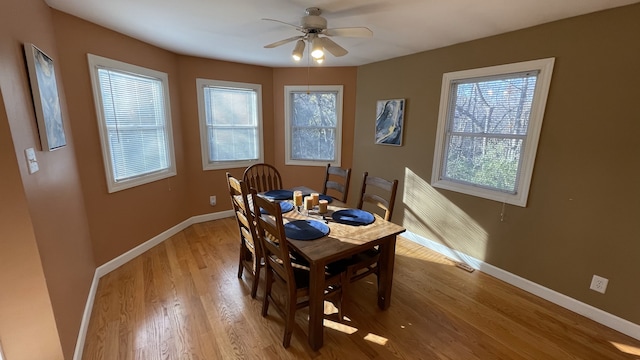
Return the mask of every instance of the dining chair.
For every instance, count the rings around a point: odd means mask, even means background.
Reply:
[[[390,221],[393,213],[394,205],[398,183],[397,178],[391,181],[380,177],[369,176],[368,172],[364,172],[360,198],[358,204],[358,209],[362,209],[365,204],[371,204],[377,212],[383,211],[380,214],[385,220]]]
[[[280,205],[257,195],[254,189],[250,189],[254,198],[254,211],[256,215],[257,231],[258,237],[264,252],[265,259],[266,281],[262,312],[263,317],[267,316],[270,303],[285,320],[285,329],[283,341],[283,347],[289,347],[294,326],[296,310],[309,306],[309,268],[292,261],[289,244],[286,235]],[[342,278],[344,268],[331,271],[327,270],[325,281],[325,298],[338,297],[338,308],[341,308],[341,291],[340,282]],[[276,281],[282,285],[286,293],[284,297],[284,303],[279,303],[282,296],[278,297],[272,293],[273,285]],[[269,215],[259,215],[262,210]]]
[[[228,187],[239,230],[240,242],[240,247],[238,271],[238,278],[241,278],[244,270],[250,271],[253,276],[253,281],[251,285],[251,297],[255,299],[257,291],[261,269],[263,266],[263,256],[262,249],[256,235],[256,230],[253,216],[250,210],[251,206],[249,199],[250,194],[244,181],[237,179],[228,172],[226,174]]]
[[[260,163],[249,166],[244,172],[243,180],[247,185],[248,189],[256,189],[257,193],[273,190],[278,190],[283,188],[281,176],[277,169],[272,165],[264,163]]]
[[[331,164],[327,164],[325,178],[322,193],[344,203],[346,203],[349,187],[351,172],[351,168],[344,168],[333,166],[332,168]]]
[[[380,216],[389,222],[392,216],[398,183],[398,179],[389,180],[379,177],[369,176],[368,172],[364,172],[360,198],[358,204],[358,209],[363,209],[364,204],[372,204],[374,209],[378,210]],[[348,299],[348,292],[349,284],[364,278],[372,274],[376,274],[378,287],[379,285],[379,264],[380,252],[378,248],[374,248],[357,254],[346,261],[346,269],[343,287],[343,295],[344,299]],[[343,301],[343,312],[347,305],[345,301]]]

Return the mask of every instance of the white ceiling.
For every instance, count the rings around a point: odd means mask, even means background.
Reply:
[[[437,48],[579,15],[638,2],[638,0],[314,0],[57,0],[45,0],[51,7],[151,44],[181,54],[275,67],[307,66],[306,58],[300,63],[295,63],[291,57],[294,42],[275,48],[265,50],[264,45],[300,34],[295,28],[275,22],[260,20],[270,18],[298,25],[307,7],[319,7],[327,20],[329,28],[366,26],[373,31],[373,38],[332,37],[333,40],[348,50],[349,54],[342,57],[328,56],[323,66],[356,66]]]

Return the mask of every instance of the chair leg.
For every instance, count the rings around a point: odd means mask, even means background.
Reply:
[[[295,322],[296,302],[295,295],[293,296],[289,296],[286,306],[287,311],[286,315],[285,324],[285,331],[283,341],[283,347],[287,349],[290,345],[293,330]]]
[[[244,244],[241,243],[240,246],[239,257],[238,274],[238,278],[241,278],[243,273],[244,266],[243,263],[245,257],[245,253],[246,249],[245,250]]]
[[[339,299],[338,314],[340,321],[344,320],[345,311],[347,306],[348,298],[349,281],[350,277],[349,276],[349,272],[346,271],[341,274],[341,286]]]
[[[260,274],[261,270],[261,266],[254,263],[254,277],[252,285],[251,294],[251,298],[256,298],[257,291],[259,283]],[[256,260],[259,261],[261,260]]]
[[[263,317],[266,317],[268,312],[269,303],[269,299],[271,296],[271,291],[273,279],[272,270],[268,268],[266,268],[265,285],[265,293],[263,301],[262,314]]]

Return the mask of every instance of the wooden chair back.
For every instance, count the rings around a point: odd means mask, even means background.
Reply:
[[[276,168],[270,164],[260,163],[249,166],[244,172],[243,179],[249,189],[256,189],[257,193],[273,190],[278,190],[283,188],[281,176]]]
[[[327,164],[324,185],[322,193],[346,204],[348,194],[351,172],[351,168],[346,169],[339,167],[331,166],[331,164]]]
[[[362,209],[365,203],[368,203],[374,206],[377,210],[382,210],[383,214],[379,214],[386,220],[390,221],[392,216],[398,183],[397,179],[390,181],[379,177],[369,176],[368,172],[364,172],[360,198],[358,205],[358,209]]]
[[[289,254],[289,247],[286,239],[281,210],[279,204],[256,195],[254,199],[254,207],[256,214],[258,236],[264,249],[265,263],[267,267],[267,271],[271,270],[282,280],[287,283],[292,283],[291,289],[295,289],[295,283],[293,280],[293,273],[291,261]],[[260,208],[264,210],[273,217],[271,222],[258,214]]]
[[[226,174],[229,193],[239,229],[240,241],[240,248],[238,272],[238,278],[242,277],[243,269],[246,269],[252,273],[254,277],[251,289],[251,296],[255,298],[258,285],[263,254],[261,245],[258,239],[253,216],[250,209],[252,205],[249,196],[249,191],[244,181],[236,179],[228,171]]]

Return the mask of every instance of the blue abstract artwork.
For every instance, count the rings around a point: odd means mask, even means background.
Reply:
[[[401,146],[402,144],[405,99],[392,99],[390,100],[380,100],[377,102],[376,113],[375,144]]]

